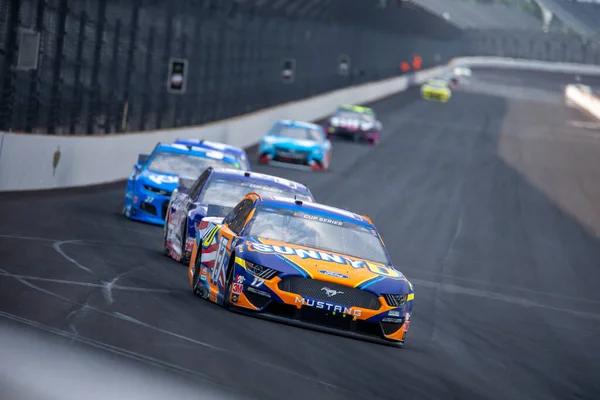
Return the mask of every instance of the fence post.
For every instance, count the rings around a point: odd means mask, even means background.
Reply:
[[[147,116],[150,103],[150,99],[155,97],[152,92],[152,81],[153,61],[152,57],[155,45],[155,32],[156,30],[154,26],[150,26],[149,31],[148,40],[146,46],[146,54],[145,65],[146,69],[144,87],[144,94],[141,107],[140,124],[140,130],[145,130],[147,126]]]
[[[24,132],[30,133],[37,127],[39,118],[39,66],[30,72],[29,102]],[[45,0],[38,0],[36,12],[36,19],[35,28],[42,38],[44,24]],[[41,45],[38,51],[42,52],[42,47]]]
[[[86,134],[90,135],[94,133],[94,124],[96,117],[96,112],[100,98],[99,74],[100,70],[101,55],[103,44],[103,40],[106,18],[106,0],[98,0],[98,19],[96,22],[95,43],[94,52],[94,59],[92,67],[91,86],[91,97],[88,111],[86,129]]]
[[[134,67],[134,55],[136,48],[137,37],[139,28],[139,16],[141,4],[141,0],[134,0],[133,5],[134,9],[131,18],[131,28],[129,38],[129,44],[127,56],[123,98],[122,102],[128,106],[128,114],[132,115],[132,105],[130,101],[131,79]],[[121,131],[121,122],[123,118],[123,107],[119,106],[118,113],[116,133]]]
[[[63,50],[66,31],[65,32],[68,7],[68,0],[61,0],[58,13],[57,38],[54,59],[54,64],[53,79],[51,91],[48,121],[48,134],[56,134],[56,124],[61,121],[62,111],[61,113],[62,72]]]
[[[167,86],[166,81],[169,69],[169,60],[171,56],[171,47],[173,27],[173,7],[167,3],[165,45],[163,55],[161,61],[162,65],[160,70],[162,71],[161,77],[162,82],[159,99],[159,106],[156,112],[156,128],[161,130],[163,117],[167,104],[167,97],[171,97],[167,90]]]
[[[14,96],[15,86],[14,88],[15,73],[13,69],[18,50],[17,38],[18,28],[20,24],[19,14],[20,10],[21,0],[11,0],[9,7],[11,11],[9,17],[6,42],[6,54],[4,58],[4,62],[2,68],[2,85],[0,88],[0,130],[10,130],[12,126],[14,102]]]
[[[117,116],[120,114],[119,109],[121,108],[119,102],[115,101],[115,86],[118,86],[118,80],[117,78],[119,74],[118,65],[119,46],[120,42],[121,21],[119,18],[116,22],[114,35],[113,48],[110,70],[110,75],[114,80],[110,86],[109,84],[109,93],[108,97],[109,103],[106,110],[107,114],[105,119],[104,130],[105,134],[111,133],[111,126],[114,121],[115,131],[119,131],[120,120]]]
[[[76,127],[81,121],[82,100],[83,100],[81,80],[81,74],[83,54],[83,47],[85,39],[85,31],[87,20],[87,15],[85,11],[81,11],[80,17],[76,55],[74,74],[74,94],[71,109],[69,132],[71,135],[75,134]]]

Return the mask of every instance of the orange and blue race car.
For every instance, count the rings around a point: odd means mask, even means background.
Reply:
[[[225,218],[208,217],[203,219],[199,227],[190,258],[188,277],[194,293],[231,310],[298,325],[399,346],[404,344],[411,319],[414,296],[413,286],[402,273],[393,266],[386,248],[370,218],[325,205],[277,196],[262,197],[256,193],[248,193]]]

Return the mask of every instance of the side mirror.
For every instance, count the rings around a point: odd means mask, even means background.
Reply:
[[[146,164],[150,157],[150,155],[148,154],[139,154],[138,157],[138,165],[142,166]]]

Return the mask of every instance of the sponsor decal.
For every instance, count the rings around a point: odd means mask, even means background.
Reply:
[[[240,283],[233,283],[232,288],[232,290],[233,294],[238,295],[242,293],[243,289],[243,285]]]
[[[367,268],[372,272],[376,274],[392,278],[404,279],[403,275],[396,270],[392,268],[379,264],[362,260],[358,260],[343,256],[322,251],[300,248],[289,246],[279,246],[260,243],[248,243],[248,250],[266,254],[278,254],[298,257],[302,259],[310,259],[327,262],[331,262],[343,265],[348,265],[355,269]]]
[[[343,279],[348,279],[350,278],[346,275],[340,273],[329,271],[323,270],[318,271],[322,274],[338,278]]]
[[[323,217],[311,214],[301,213],[297,214],[301,214],[302,218],[309,220],[312,220],[317,221],[322,223],[326,223],[338,226],[342,226],[343,222],[341,221]]]
[[[388,316],[393,317],[400,317],[400,312],[398,311],[389,311],[388,314]]]
[[[339,294],[344,294],[344,292],[342,291],[338,291],[327,287],[323,287],[322,289],[321,287],[321,291],[324,291],[327,296],[327,297],[331,297],[335,296]]]
[[[251,284],[251,286],[255,287],[259,287],[264,283],[264,279],[261,279],[257,277],[256,276]]]
[[[243,247],[242,245],[238,245],[236,249],[236,252],[239,253],[243,253],[244,248]]]
[[[229,242],[229,238],[222,236],[219,241],[219,246],[217,252],[215,263],[214,271],[211,275],[211,282],[214,284],[218,284],[222,287],[226,286],[225,285],[226,279],[226,269],[229,259],[229,255],[227,252],[227,246]]]
[[[245,281],[245,277],[242,275],[236,275],[235,282],[241,284]]]
[[[187,239],[185,245],[185,251],[191,251],[193,249],[194,239]]]
[[[307,306],[325,310],[329,311],[338,312],[345,314],[354,316],[359,317],[361,316],[361,310],[352,308],[337,304],[308,298],[304,298],[300,296],[296,296],[295,300],[295,304],[300,304],[303,306]]]
[[[150,203],[150,204],[154,201],[154,197],[150,196],[146,196],[146,198],[144,200],[145,203]]]
[[[231,298],[231,302],[234,303],[238,303],[239,297],[239,295],[237,294],[233,294]]]
[[[147,178],[155,183],[160,185],[164,184],[177,183],[179,179],[177,176],[159,175],[154,174],[150,174]]]

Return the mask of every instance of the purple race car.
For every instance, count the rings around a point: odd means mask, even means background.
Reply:
[[[381,122],[377,119],[373,110],[367,107],[352,105],[344,105],[339,108],[327,122],[325,128],[328,138],[338,137],[336,136],[348,137],[357,142],[362,140],[367,141],[374,145],[378,143],[382,127]]]

